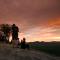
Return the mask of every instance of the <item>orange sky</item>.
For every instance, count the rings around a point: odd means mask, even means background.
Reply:
[[[26,37],[26,38],[28,42],[33,41],[49,41],[47,42],[52,41],[60,41],[60,18],[56,18],[52,19],[47,21],[49,22],[45,23],[45,25],[40,26],[32,28],[27,30],[23,33],[22,31],[19,36],[21,38]]]
[[[19,37],[20,39],[24,37],[26,37],[27,41],[37,41],[35,40],[40,41],[55,41],[53,40],[58,41],[60,41],[60,1],[58,0],[0,0],[0,24],[6,23],[11,24],[15,23],[19,28],[20,32],[19,33]]]

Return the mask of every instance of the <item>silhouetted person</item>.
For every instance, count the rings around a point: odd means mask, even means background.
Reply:
[[[21,40],[21,47],[23,50],[23,40]]]
[[[25,47],[26,45],[25,39],[26,40],[24,37],[22,41],[21,39],[21,48],[23,49],[27,48]]]
[[[12,40],[17,40],[18,36],[19,29],[18,28],[14,23],[12,26]]]
[[[27,49],[25,48],[29,49],[30,49],[30,48],[29,44],[26,43],[26,39],[24,37],[22,41],[21,39],[21,48],[23,49]]]
[[[18,28],[14,23],[12,26],[12,35],[13,45],[16,46],[16,42],[17,42],[19,29]]]

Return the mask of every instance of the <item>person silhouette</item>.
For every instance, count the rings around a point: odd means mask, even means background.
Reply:
[[[21,40],[21,48],[24,49],[28,49],[29,51],[30,47],[28,43],[26,43],[26,38],[23,38],[23,40]]]
[[[23,40],[21,40],[21,49],[23,49]]]
[[[26,40],[25,42],[26,39],[24,37],[22,41],[21,39],[21,48],[23,49],[27,48],[25,46],[26,44]]]
[[[16,45],[16,41],[18,38],[18,34],[19,30],[17,26],[14,24],[12,26],[12,36],[13,44]]]
[[[12,26],[12,40],[17,40],[18,38],[18,34],[19,30],[17,26],[14,24]]]

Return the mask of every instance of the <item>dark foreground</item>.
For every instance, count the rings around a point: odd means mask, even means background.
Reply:
[[[4,45],[0,44],[0,60],[60,60],[60,57],[58,57],[52,56],[42,52],[30,49],[30,50],[25,49],[25,50],[18,48],[13,48],[12,45],[6,44],[2,44]]]
[[[31,48],[35,49],[36,50],[42,51],[49,54],[56,56],[59,56],[60,58],[60,42],[33,42],[31,43],[30,44]]]

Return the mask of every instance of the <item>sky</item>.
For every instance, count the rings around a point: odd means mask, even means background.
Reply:
[[[4,24],[8,23],[9,24],[16,24],[19,28],[19,36],[20,40],[24,37],[27,39],[25,40],[29,42],[38,41],[60,41],[60,0],[0,0],[0,24],[6,23]]]

